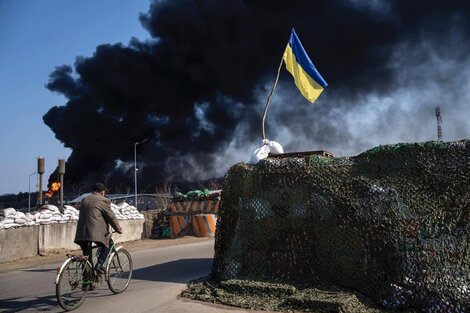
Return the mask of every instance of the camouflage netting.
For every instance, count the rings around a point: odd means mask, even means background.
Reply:
[[[315,155],[285,158],[270,158],[261,161],[256,165],[238,164],[232,167],[227,174],[222,196],[222,207],[217,229],[215,254],[212,275],[214,281],[232,281],[238,279],[295,283],[319,281],[329,285],[343,286],[368,296],[387,309],[403,309],[410,308],[432,312],[470,312],[470,140],[456,142],[433,142],[380,146],[350,158],[337,158]]]

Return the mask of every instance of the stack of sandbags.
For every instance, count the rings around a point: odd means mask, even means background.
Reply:
[[[0,210],[0,229],[6,229],[14,227],[27,226],[35,225],[36,223],[34,215],[27,213],[26,214],[20,211],[17,211],[13,208],[8,208]]]
[[[19,225],[20,226],[30,226],[35,224],[35,219],[33,215],[29,213],[25,213],[18,211],[14,219],[15,224]]]
[[[39,211],[34,214],[37,224],[65,223],[78,220],[79,211],[73,207],[66,205],[64,208],[63,213],[60,212],[59,208],[54,205],[46,205],[41,207]]]
[[[113,203],[112,202],[111,207],[117,218],[117,219],[132,220],[141,219],[145,219],[144,215],[139,213],[137,209],[133,206],[132,206],[125,202],[123,202],[117,205]]]
[[[0,229],[6,229],[16,227],[36,225],[42,225],[58,223],[66,223],[76,221],[79,219],[79,210],[78,210],[72,206],[65,205],[62,211],[55,205],[44,205],[36,212],[34,214],[17,211],[14,208],[0,209]],[[110,205],[117,218],[123,220],[135,220],[144,219],[144,215],[139,213],[135,207],[123,202],[118,205],[114,204]]]
[[[62,215],[61,213],[57,207],[53,205],[44,205],[34,214],[36,219],[37,224],[43,224],[41,225],[48,224],[59,223],[63,221]]]
[[[79,210],[72,206],[66,205],[65,204],[63,214],[63,218],[68,221],[78,221],[79,217]]]
[[[15,209],[13,208],[8,208],[0,210],[0,229],[6,229],[17,226],[15,222],[16,215],[17,213]]]

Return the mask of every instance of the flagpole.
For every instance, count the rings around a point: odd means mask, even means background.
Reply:
[[[266,139],[265,132],[265,121],[269,105],[270,105],[271,99],[274,91],[277,85],[279,79],[280,73],[284,59],[284,53],[283,55],[277,72],[277,76],[270,93],[267,99],[267,101],[264,109],[262,121],[262,136],[263,140]]]

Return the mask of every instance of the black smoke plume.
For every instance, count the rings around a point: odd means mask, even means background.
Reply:
[[[280,141],[287,151],[327,149],[338,155],[357,153],[376,144],[434,139],[434,107],[441,104],[444,122],[444,135],[449,139],[468,136],[470,128],[458,118],[468,111],[470,32],[470,1],[415,0],[380,0],[370,1],[350,0],[260,1],[172,0],[152,2],[147,14],[140,14],[140,21],[152,37],[143,42],[134,38],[127,44],[105,44],[98,46],[92,58],[77,57],[73,68],[67,65],[59,66],[51,73],[47,88],[65,96],[68,100],[64,105],[51,108],[44,117],[44,121],[64,145],[73,150],[67,162],[66,184],[105,180],[111,187],[133,186],[134,168],[134,144],[146,138],[148,142],[138,145],[139,183],[144,189],[154,186],[166,178],[175,181],[200,180],[222,175],[233,162],[246,161],[261,139],[261,114],[289,36],[293,26],[307,51],[329,86],[313,106],[300,96],[290,76],[284,69],[268,115],[267,134],[269,139]],[[453,119],[454,126],[445,125],[446,119]]]

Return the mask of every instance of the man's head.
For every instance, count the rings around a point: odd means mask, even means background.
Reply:
[[[102,183],[95,183],[92,188],[92,192],[97,193],[101,193],[103,196],[106,190],[106,186]]]

